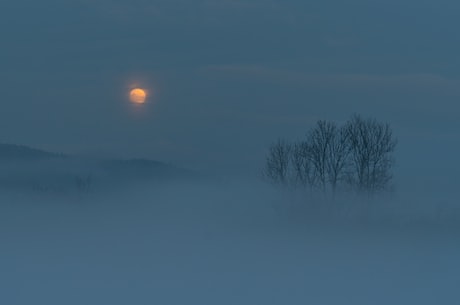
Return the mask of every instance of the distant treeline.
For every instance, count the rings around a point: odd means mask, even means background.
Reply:
[[[317,122],[315,126],[309,130],[304,140],[294,143],[281,139],[271,145],[269,149],[263,173],[265,178],[271,182],[285,187],[301,187],[313,192],[331,193],[335,194],[338,190],[359,192],[369,194],[388,189],[392,178],[392,167],[394,163],[394,152],[397,142],[388,123],[383,123],[371,118],[364,118],[359,115],[355,114],[344,124],[340,126],[333,122],[321,120]]]

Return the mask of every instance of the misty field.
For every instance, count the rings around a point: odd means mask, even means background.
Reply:
[[[318,210],[302,208],[295,198],[286,198],[284,193],[258,186],[217,184],[174,185],[158,187],[139,186],[112,193],[94,193],[72,198],[47,197],[42,194],[3,195],[0,207],[0,237],[2,244],[0,258],[0,304],[7,304],[233,304],[447,304],[456,297],[460,268],[456,225],[442,225],[427,213],[412,217],[392,211],[380,218],[371,213],[331,213],[332,209]]]

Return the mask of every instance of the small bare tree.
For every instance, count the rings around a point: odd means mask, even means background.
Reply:
[[[395,149],[397,142],[394,138],[389,124],[377,122],[375,119],[364,119],[358,115],[354,115],[345,127],[348,140],[350,144],[350,151],[353,173],[351,181],[359,191],[365,191],[371,194],[379,190],[386,188],[392,177],[390,170],[394,161],[392,155]]]
[[[90,190],[92,181],[92,176],[90,175],[88,175],[83,177],[79,176],[76,176],[75,179],[76,186],[78,191],[81,192],[87,192]]]
[[[263,173],[265,177],[273,183],[282,185],[287,186],[289,182],[290,167],[291,153],[292,146],[284,140],[280,139],[278,141],[270,146],[266,162],[265,168]]]

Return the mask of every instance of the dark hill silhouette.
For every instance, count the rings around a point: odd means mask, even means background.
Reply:
[[[161,162],[145,159],[132,159],[126,160],[85,158],[44,151],[20,145],[0,144],[0,189],[11,189],[24,190],[28,189],[39,190],[70,191],[69,190],[87,191],[91,189],[127,186],[131,183],[144,183],[177,181],[201,178],[198,173]]]
[[[52,158],[63,157],[63,155],[32,148],[26,146],[20,145],[8,144],[0,143],[0,161],[5,160],[34,160]]]

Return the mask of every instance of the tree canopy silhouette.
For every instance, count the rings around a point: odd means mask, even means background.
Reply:
[[[356,113],[344,125],[340,126],[333,122],[322,120],[318,121],[315,126],[308,131],[304,140],[291,144],[281,138],[269,147],[264,171],[264,175],[270,182],[285,186],[304,187],[311,191],[330,192],[334,194],[338,189],[347,190],[354,190],[358,192],[370,194],[387,189],[392,178],[391,170],[394,163],[394,153],[397,143],[389,124],[380,122],[372,118],[363,118]]]

